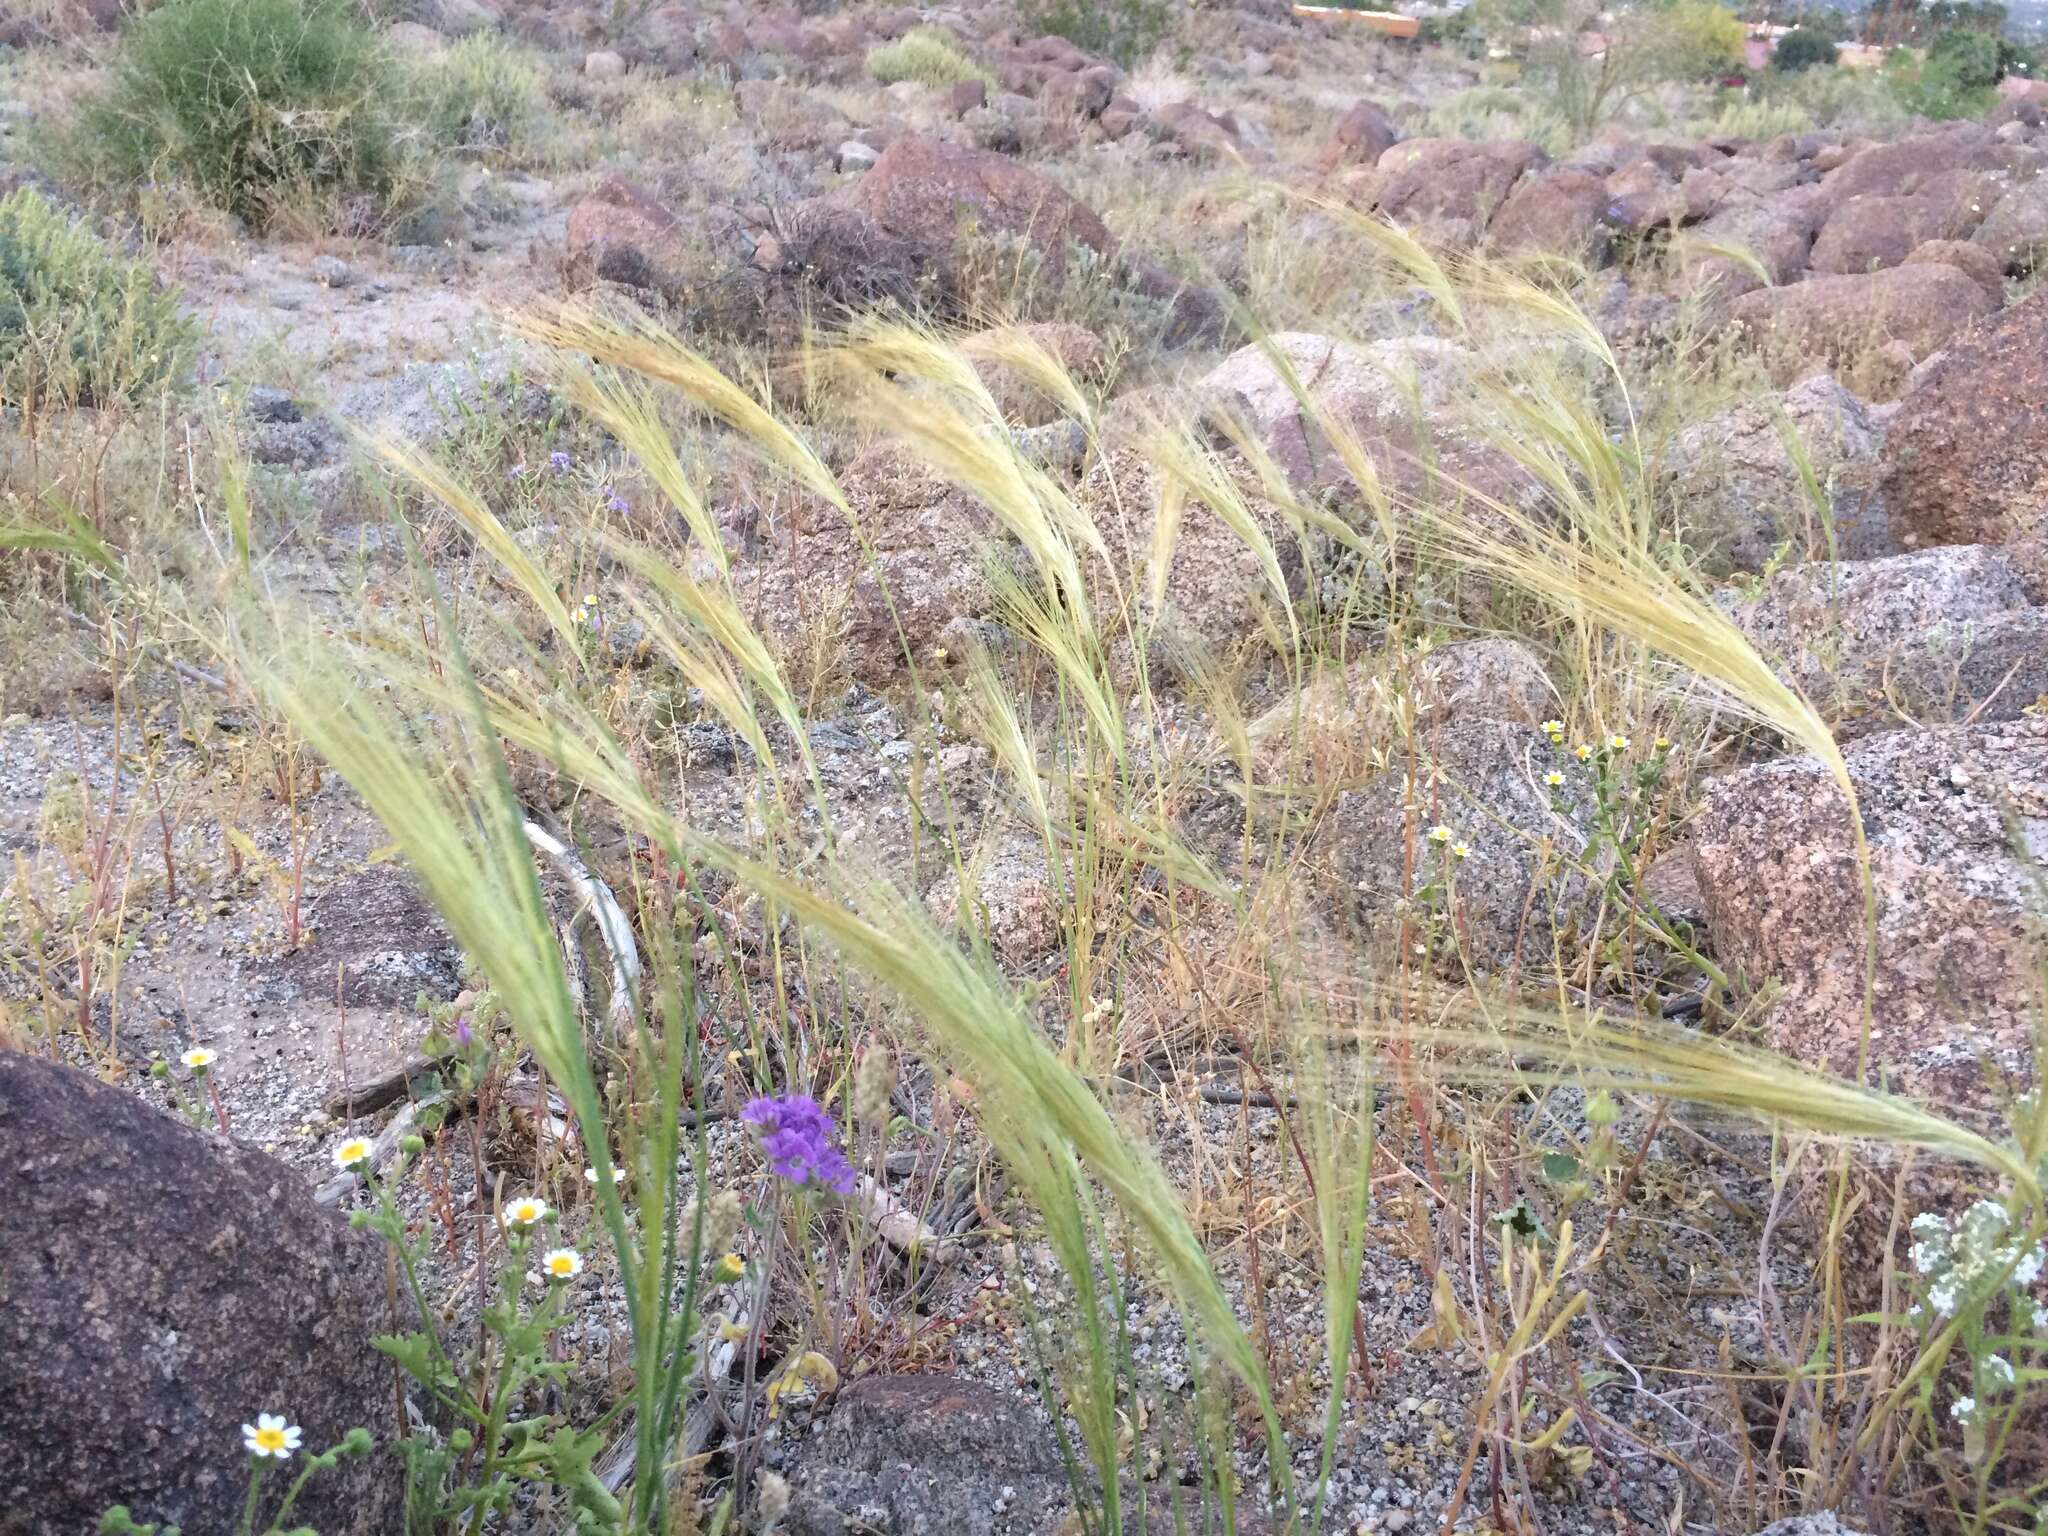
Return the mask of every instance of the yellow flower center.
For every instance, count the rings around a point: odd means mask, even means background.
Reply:
[[[255,1432],[255,1440],[258,1447],[265,1452],[273,1452],[283,1449],[285,1445],[285,1436],[283,1430],[260,1426]]]
[[[554,1274],[564,1276],[572,1274],[574,1269],[574,1260],[566,1254],[561,1254],[553,1257],[550,1261],[551,1270]]]

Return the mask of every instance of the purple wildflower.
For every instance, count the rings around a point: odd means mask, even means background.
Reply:
[[[630,510],[630,504],[620,493],[615,490],[610,493],[606,505],[607,509],[616,514],[627,514]]]
[[[558,476],[567,475],[572,463],[571,455],[564,451],[557,450],[550,453],[549,458],[549,467]]]
[[[457,1018],[454,1029],[454,1039],[459,1049],[466,1051],[471,1047],[474,1041],[474,1034],[468,1017],[465,1013]]]
[[[853,1192],[855,1171],[831,1141],[837,1127],[832,1117],[808,1095],[795,1094],[780,1098],[757,1097],[747,1104],[741,1118],[760,1133],[761,1145],[773,1173],[798,1185],[814,1183],[842,1194]]]
[[[508,478],[519,479],[527,476],[528,470],[524,460],[512,466],[508,473]]]

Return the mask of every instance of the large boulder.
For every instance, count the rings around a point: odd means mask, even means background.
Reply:
[[[1378,211],[1427,240],[1457,249],[1477,246],[1490,222],[1519,180],[1546,160],[1541,147],[1531,142],[1506,140],[1479,142],[1455,139],[1413,139],[1392,146],[1379,159]]]
[[[1905,544],[1988,543],[2008,546],[2037,595],[2048,596],[2048,384],[2048,294],[2036,294],[1955,344],[1916,375],[1889,429],[1882,453],[1883,486],[1895,534]]]
[[[1065,269],[1071,247],[1078,246],[1105,258],[1114,253],[1113,237],[1098,215],[1051,180],[1003,155],[914,135],[892,142],[875,165],[851,185],[829,195],[831,200],[862,213],[886,234],[935,252],[949,252],[963,234],[1018,240],[1038,260],[1040,273],[1054,279]]]
[[[1336,875],[1338,912],[1370,945],[1382,949],[1398,940],[1406,923],[1413,943],[1432,925],[1413,899],[1428,886],[1438,891],[1432,960],[1447,972],[1498,972],[1514,965],[1543,966],[1552,959],[1554,939],[1581,918],[1593,888],[1570,864],[1585,852],[1590,815],[1586,773],[1532,725],[1467,717],[1417,736],[1418,781],[1410,784],[1408,764],[1400,762],[1338,799],[1318,834],[1318,848]],[[1452,842],[1433,842],[1427,834],[1438,823],[1452,829]],[[1554,790],[1543,781],[1553,769],[1566,773],[1567,785]]]
[[[1839,203],[1823,225],[1811,249],[1810,264],[1815,271],[1839,275],[1860,273],[1901,264],[1914,248],[1928,241],[1966,238],[1977,228],[1995,196],[1991,183],[1982,175],[1952,173],[1932,179],[1926,190],[1910,195],[1870,194]]]
[[[681,220],[649,193],[619,178],[608,178],[578,201],[567,216],[566,250],[571,270],[582,276],[649,290],[674,298],[698,271],[698,258],[691,237]]]
[[[1828,197],[1838,206],[1860,196],[1913,196],[1957,172],[1997,172],[2012,169],[2016,152],[1997,142],[1981,124],[1967,123],[1866,148],[1849,156],[1840,167],[1829,172],[1823,181]]]
[[[1871,1074],[1985,1129],[1994,1126],[2002,1083],[2020,1087],[2032,1078],[2040,977],[2048,952],[2035,869],[2048,854],[2048,720],[2029,719],[1988,726],[1886,732],[1854,745],[1845,755],[1868,839],[1876,909],[1875,1002],[1869,1041]],[[1772,1046],[1792,1057],[1837,1073],[1854,1073],[1864,1036],[1865,902],[1848,809],[1831,773],[1818,759],[1803,755],[1741,769],[1709,782],[1693,828],[1696,863],[1717,959],[1752,983],[1782,985],[1765,1023]]]
[[[2002,307],[2005,299],[2004,272],[1997,259],[1984,247],[1969,241],[1937,239],[1928,241],[1914,248],[1904,260],[1906,265],[1931,263],[1952,266],[1962,271],[1978,284],[1994,307]]]
[[[203,1533],[236,1530],[250,1472],[240,1427],[262,1412],[279,1412],[303,1429],[305,1454],[327,1450],[358,1426],[385,1438],[393,1412],[394,1364],[371,1348],[371,1337],[405,1327],[388,1305],[384,1248],[317,1204],[303,1177],[265,1154],[194,1129],[129,1094],[62,1066],[0,1049],[0,1161],[9,1178],[0,1210],[0,1338],[9,1389],[0,1395],[0,1530],[24,1533],[94,1531],[107,1508],[124,1503],[137,1519]],[[379,1452],[314,1477],[292,1516],[330,1536],[385,1536],[404,1527],[404,1477],[393,1459]],[[278,1496],[294,1465],[269,1479]]]
[[[1728,318],[1782,375],[1808,371],[1816,362],[1851,368],[1897,343],[1915,360],[1924,359],[1996,308],[1981,286],[1962,270],[1942,264],[1915,264],[1850,276],[1826,276],[1740,295],[1728,304]]]
[[[1398,127],[1382,108],[1370,100],[1360,99],[1339,119],[1318,157],[1317,169],[1325,175],[1343,165],[1374,165],[1401,139]]]
[[[1454,496],[1468,489],[1530,507],[1537,490],[1533,478],[1457,418],[1458,407],[1471,398],[1482,359],[1452,342],[1423,337],[1394,338],[1357,346],[1313,333],[1282,332],[1235,352],[1204,377],[1199,388],[1211,415],[1247,429],[1299,493],[1345,483],[1349,474],[1341,457],[1296,391],[1297,384],[1320,411],[1356,437],[1386,486],[1406,496]]]
[[[1764,656],[1819,707],[1845,738],[1910,722],[1929,724],[1966,720],[1987,723],[2018,718],[2048,694],[2048,608],[2031,606],[2018,570],[2004,553],[1981,546],[1946,546],[1852,565],[1802,564],[1778,569],[1757,590],[1725,590],[1716,599]]]
[[[1877,451],[1882,436],[1861,401],[1824,372],[1803,380],[1774,402],[1749,402],[1678,432],[1663,458],[1661,479],[1688,540],[1712,570],[1761,570],[1787,540],[1812,559],[1831,551],[1841,559],[1863,559],[1889,551],[1889,532],[1877,492]],[[1795,441],[1813,477],[1811,488],[1792,449]],[[1826,507],[1815,504],[1816,488]]]
[[[1603,179],[1586,171],[1554,169],[1523,178],[1495,213],[1488,230],[1489,243],[1505,250],[1535,250],[1574,256],[1604,257],[1607,244],[1604,220],[1610,199]]]
[[[1814,238],[1829,210],[1818,186],[1801,186],[1763,201],[1727,202],[1695,228],[1680,265],[1683,291],[1708,290],[1725,299],[1767,286],[1755,268],[1760,267],[1772,285],[1789,284],[1806,270]],[[1749,261],[1727,253],[1741,251]]]
[[[858,510],[859,526],[825,499],[808,495],[792,515],[765,518],[749,500],[725,508],[728,543],[735,548],[734,577],[744,607],[781,653],[834,659],[862,683],[885,684],[902,673],[905,643],[920,663],[928,663],[939,649],[962,653],[975,636],[987,636],[996,604],[984,558],[1000,543],[1000,528],[986,507],[892,443],[866,449],[839,477],[846,499]]]
[[[2039,176],[2009,188],[1987,213],[1971,238],[1993,256],[2003,271],[2018,275],[2030,273],[2048,257],[2048,176]]]

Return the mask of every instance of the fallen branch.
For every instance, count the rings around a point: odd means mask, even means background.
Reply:
[[[625,913],[608,885],[594,874],[575,851],[531,819],[523,820],[523,833],[534,848],[548,858],[562,878],[569,883],[593,917],[598,935],[611,963],[611,994],[608,1005],[608,1017],[613,1036],[622,1041],[630,1035],[636,1014],[641,965],[636,942]]]

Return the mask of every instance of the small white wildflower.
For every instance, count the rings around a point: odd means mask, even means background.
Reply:
[[[1460,841],[1452,843],[1450,850],[1453,857],[1461,861],[1469,858],[1473,850],[1467,842]]]
[[[1910,1253],[1911,1261],[1916,1272],[1923,1275],[1930,1274],[1941,1261],[1944,1255],[1939,1245],[1925,1241],[1913,1243]]]
[[[529,1228],[538,1224],[548,1215],[548,1208],[544,1202],[534,1197],[523,1197],[512,1202],[504,1208],[503,1223],[507,1228]]]
[[[2012,1274],[2013,1283],[2022,1287],[2031,1285],[2048,1265],[2048,1244],[2039,1245],[2019,1261]]]
[[[1455,835],[1447,825],[1437,824],[1431,828],[1428,834],[1429,840],[1438,844],[1445,844],[1451,842]]]
[[[2010,1221],[2003,1206],[1989,1199],[1980,1199],[1964,1212],[1963,1226],[1982,1241],[2003,1233]]]
[[[1953,1275],[1945,1275],[1928,1290],[1927,1303],[1938,1317],[1947,1317],[1955,1311],[1959,1298],[1959,1285]]]
[[[1588,761],[1593,755],[1594,750],[1590,745],[1582,744],[1575,748],[1575,754],[1580,761]]]
[[[1610,750],[1618,752],[1627,750],[1630,744],[1630,739],[1624,734],[1617,733],[1610,736],[1607,743]]]
[[[195,1047],[183,1053],[181,1060],[188,1069],[197,1072],[202,1072],[213,1064],[217,1058],[217,1053],[209,1048]]]
[[[1914,1218],[1910,1229],[1916,1236],[1931,1237],[1937,1235],[1946,1236],[1948,1232],[1947,1222],[1935,1212],[1924,1212]]]
[[[1986,1380],[2003,1387],[2011,1387],[2015,1381],[2015,1371],[2010,1361],[1996,1354],[1985,1357],[1980,1370]]]
[[[593,1166],[586,1166],[583,1172],[584,1181],[594,1187],[599,1181],[598,1170]],[[612,1181],[615,1185],[624,1179],[624,1168],[615,1165],[612,1169],[611,1176]]]
[[[1565,729],[1564,723],[1557,719],[1549,719],[1541,723],[1540,729],[1546,734],[1554,737],[1562,734]]]
[[[343,1171],[352,1171],[359,1165],[370,1161],[373,1149],[372,1144],[367,1138],[350,1138],[335,1149],[333,1156],[336,1167]]]
[[[1966,1396],[1957,1399],[1951,1406],[1950,1413],[1952,1417],[1960,1421],[1967,1421],[1975,1412],[1977,1404],[1974,1398]]]
[[[579,1276],[584,1262],[575,1250],[567,1248],[548,1251],[541,1259],[543,1272],[550,1281],[566,1282]]]
[[[259,1414],[256,1423],[242,1425],[245,1449],[256,1458],[288,1459],[292,1452],[299,1448],[302,1432],[298,1426],[289,1424],[282,1415]]]
[[[1550,770],[1544,777],[1544,784],[1554,788],[1563,786],[1566,781],[1565,776],[1560,770]]]

